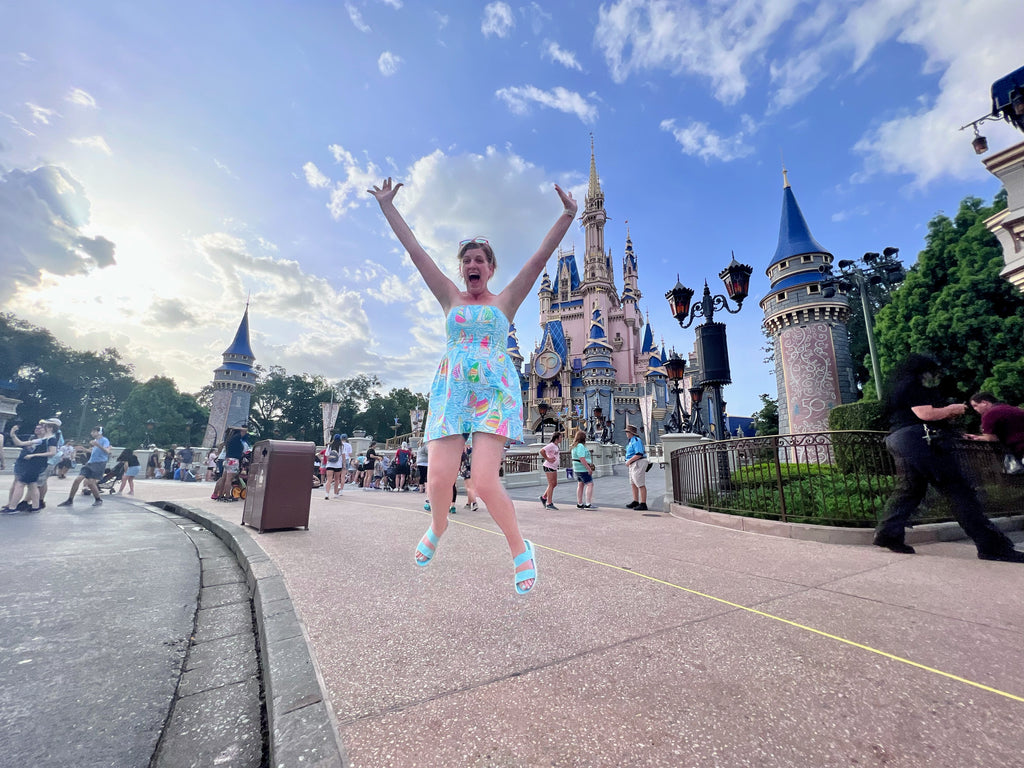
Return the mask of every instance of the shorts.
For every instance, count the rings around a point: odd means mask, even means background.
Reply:
[[[557,473],[559,469],[555,468],[551,468],[544,466],[546,467],[543,467],[544,471],[550,473]]]
[[[229,458],[224,461],[224,472],[232,474],[239,474],[240,460],[236,458]]]
[[[419,478],[419,482],[422,484],[427,481],[428,467],[426,466],[418,466]]]
[[[138,477],[140,470],[140,466],[130,466],[132,467],[127,467],[124,473],[125,477]]]
[[[593,478],[590,472],[581,472],[577,471],[575,474],[577,479],[579,483],[584,484],[589,484],[593,482]]]
[[[40,468],[30,461],[18,462],[16,460],[13,472],[16,480],[26,485],[36,484],[39,480],[40,475],[46,467]]]
[[[645,487],[646,483],[646,472],[648,464],[648,460],[644,458],[634,462],[628,466],[630,482],[637,487]]]
[[[83,465],[79,474],[86,479],[101,481],[105,472],[106,464],[105,460],[100,462],[91,462]]]
[[[408,476],[410,472],[410,469],[408,465],[398,465],[395,471],[397,475],[401,475]]]

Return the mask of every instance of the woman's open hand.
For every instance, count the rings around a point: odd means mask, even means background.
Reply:
[[[382,182],[381,188],[376,186],[366,192],[374,196],[380,205],[393,200],[398,190],[402,185],[402,183],[393,184],[390,176]]]
[[[571,192],[567,192],[561,189],[558,184],[555,184],[555,189],[559,196],[563,204],[565,213],[569,213],[575,217],[575,215],[578,209],[578,203],[572,196]]]

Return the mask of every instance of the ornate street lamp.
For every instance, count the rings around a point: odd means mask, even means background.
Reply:
[[[688,389],[691,401],[692,415],[690,425],[690,432],[703,435],[706,431],[703,421],[700,407],[703,397],[703,388],[700,386],[693,386]]]
[[[549,404],[540,401],[536,406],[541,419],[541,440],[544,441],[545,435],[545,420],[550,408]]]
[[[705,320],[696,329],[698,358],[701,379],[697,382],[702,396],[704,388],[711,389],[714,409],[710,417],[711,423],[717,425],[715,429],[716,437],[721,437],[724,432],[724,413],[721,407],[721,386],[731,383],[725,324],[714,321],[714,312],[722,310],[735,314],[741,310],[742,304],[749,294],[749,281],[753,271],[751,266],[738,263],[733,252],[730,264],[718,274],[728,295],[712,295],[706,280],[701,301],[691,307],[693,290],[681,284],[678,277],[676,286],[665,294],[670,306],[670,310],[683,329],[688,328],[698,316]],[[694,421],[699,417],[699,396],[693,401]],[[730,298],[736,304],[735,310],[729,305]],[[697,431],[691,423],[691,431]]]
[[[683,433],[688,418],[681,404],[680,390],[685,374],[686,361],[674,353],[665,364],[666,372],[669,380],[672,384],[675,391],[676,401],[674,420],[670,426],[675,428],[666,431]]]
[[[886,247],[881,254],[874,252],[868,252],[863,255],[860,265],[856,260],[841,260],[836,263],[842,275],[836,279],[828,268],[825,273],[826,278],[821,285],[822,297],[833,298],[837,290],[846,293],[859,293],[861,302],[876,394],[880,401],[883,397],[883,381],[881,376],[873,325],[873,310],[869,300],[869,286],[883,284],[890,289],[904,280],[905,272],[898,258],[899,249],[895,247]]]

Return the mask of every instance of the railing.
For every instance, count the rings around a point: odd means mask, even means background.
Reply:
[[[884,444],[885,432],[843,431],[798,434],[708,442],[682,448],[671,453],[674,502],[717,512],[789,522],[856,527],[874,527],[896,483],[895,466]],[[1019,513],[1024,501],[1024,477],[1004,475],[1000,456],[991,443],[958,441],[956,453],[965,472],[979,492],[991,517]],[[916,524],[954,519],[946,501],[930,490],[915,519]]]
[[[505,456],[502,467],[504,474],[511,474],[542,471],[543,459],[538,453],[510,453]],[[571,451],[560,450],[559,468],[567,468],[572,466]]]

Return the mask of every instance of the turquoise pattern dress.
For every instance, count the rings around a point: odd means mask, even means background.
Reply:
[[[510,321],[499,308],[487,305],[458,305],[451,308],[446,319],[446,350],[437,370],[430,390],[429,407],[424,436],[427,441],[450,435],[484,432],[503,436],[514,442],[521,442],[523,438],[522,398],[519,375],[507,351],[507,344]]]

